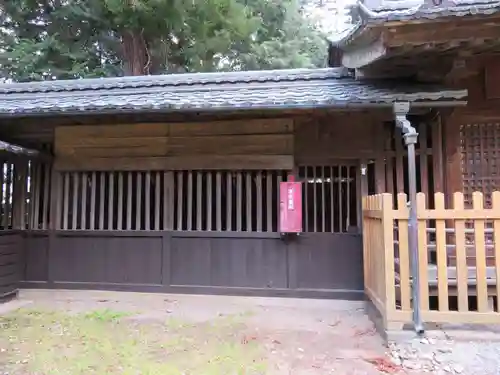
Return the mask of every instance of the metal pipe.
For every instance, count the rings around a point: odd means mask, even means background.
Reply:
[[[424,329],[421,316],[421,299],[419,287],[419,268],[418,245],[418,224],[416,206],[416,168],[415,145],[418,139],[418,134],[407,118],[410,107],[410,103],[395,103],[394,108],[396,125],[402,129],[404,141],[408,151],[409,202],[408,238],[409,248],[411,255],[412,296],[413,302],[413,318],[414,328],[417,334],[424,334]]]

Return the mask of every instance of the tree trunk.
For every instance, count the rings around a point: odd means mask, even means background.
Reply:
[[[128,31],[128,30],[123,33],[122,38],[123,57],[124,65],[124,73],[128,76],[137,76],[150,74],[150,58],[147,44],[143,37],[142,33],[137,31]]]

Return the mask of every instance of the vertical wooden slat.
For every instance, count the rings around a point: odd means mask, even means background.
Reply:
[[[237,182],[236,203],[236,219],[237,225],[236,230],[241,232],[242,228],[242,175],[241,171],[237,171]]]
[[[226,179],[226,185],[227,189],[226,194],[226,230],[231,232],[232,228],[232,218],[233,214],[232,209],[232,195],[233,191],[232,186],[232,174],[231,172],[227,172]]]
[[[390,157],[387,157],[386,166],[386,191],[391,194],[394,194],[394,159],[392,156],[388,156]]]
[[[33,203],[32,207],[33,211],[31,229],[40,229],[39,225],[40,219],[40,194],[44,177],[45,177],[43,173],[42,164],[35,164],[34,167],[33,182],[34,182],[32,194]],[[45,219],[42,215],[42,230],[45,223]]]
[[[493,223],[494,237],[493,236],[494,246],[495,271],[496,281],[496,288],[497,308],[497,312],[500,312],[500,220],[497,215]],[[500,194],[499,190],[492,193],[492,208],[494,212],[500,212]]]
[[[9,162],[7,165],[7,169],[5,186],[6,190],[5,195],[5,213],[3,219],[3,228],[8,229],[10,225],[12,217],[12,207],[11,202],[13,182],[12,164]]]
[[[404,151],[402,141],[401,129],[396,129],[395,134],[396,161],[396,178],[397,192],[404,192]]]
[[[77,228],[78,206],[78,200],[79,180],[79,176],[78,172],[74,172],[73,175],[73,181],[72,202],[72,209],[71,214],[72,220],[71,229],[75,230]]]
[[[280,201],[279,197],[280,185],[283,179],[282,173],[280,170],[277,174],[276,179],[277,177],[277,186],[278,196],[277,203],[275,207],[277,214],[278,219],[279,221],[280,207]],[[279,231],[279,226],[278,229]],[[285,177],[286,179],[286,176]]]
[[[356,179],[356,195],[361,199],[357,199],[358,203],[358,216],[357,214],[358,222],[358,229],[363,231],[363,214],[362,203],[364,198],[368,196],[368,189],[369,191],[368,182],[368,160],[364,159],[361,159],[360,164],[360,171],[363,166],[366,168],[364,175],[363,173],[358,174],[360,175]]]
[[[266,215],[267,217],[266,222],[267,228],[267,232],[273,232],[272,211],[272,172],[270,171],[266,171]],[[307,177],[304,185],[307,186]],[[307,215],[305,212],[306,222],[307,224]],[[307,198],[305,204],[307,205]]]
[[[338,214],[339,224],[339,232],[343,232],[343,206],[342,185],[342,181],[341,183],[342,177],[342,166],[340,165],[337,167],[338,175],[337,185],[338,189],[338,208],[339,216]]]
[[[384,157],[382,156],[378,156],[375,162],[375,177],[376,183],[375,190],[376,194],[386,193],[386,174]]]
[[[409,258],[408,237],[408,220],[401,219],[398,223],[398,233],[400,278],[401,296],[401,306],[402,310],[411,310],[410,299],[410,272],[409,274],[410,266]],[[407,197],[405,193],[399,193],[397,197],[398,206],[398,210],[405,212],[405,216],[408,211],[407,204]]]
[[[444,192],[444,182],[443,159],[443,147],[442,130],[442,126],[441,117],[439,117],[437,122],[432,125],[432,152],[433,170],[434,192]]]
[[[100,176],[100,185],[99,206],[99,228],[100,230],[104,230],[104,218],[105,214],[104,207],[106,197],[105,196],[105,183],[106,173],[101,171]]]
[[[156,231],[160,230],[160,208],[161,206],[160,201],[161,179],[159,170],[153,173],[155,173],[155,202],[154,207],[155,211],[154,216],[154,228]],[[165,201],[167,198],[167,196],[164,196]]]
[[[346,166],[346,201],[347,205],[346,210],[346,232],[350,231],[349,230],[350,224],[350,219],[351,211],[350,213],[351,208],[350,199],[350,166]]]
[[[145,230],[151,230],[151,176],[151,172],[147,171],[145,175],[145,188],[144,186],[145,192]]]
[[[438,286],[438,302],[440,311],[449,311],[449,296],[448,285],[447,262],[446,236],[445,229],[445,221],[441,219],[436,219],[436,252],[437,264]],[[445,210],[445,205],[444,194],[440,193],[435,193],[435,208],[437,212]]]
[[[304,209],[303,214],[305,218],[305,226],[304,231],[307,232],[309,231],[309,202],[308,204],[309,193],[308,170],[308,166],[304,166]]]
[[[222,179],[221,172],[217,170],[216,175],[216,228],[217,232],[222,230]],[[231,187],[228,187],[225,194],[229,194],[229,188]]]
[[[127,215],[126,222],[126,226],[127,230],[131,230],[132,228],[132,181],[133,177],[132,172],[126,172],[127,174],[127,195],[126,200],[127,198],[126,209],[127,213],[125,214]]]
[[[113,230],[114,228],[114,172],[109,172],[109,176],[108,197],[108,225],[107,229],[109,230]]]
[[[207,184],[206,193],[207,197],[206,198],[206,230],[208,231],[212,231],[212,207],[213,203],[212,196],[212,176],[213,172],[209,170],[206,174],[206,186]],[[216,203],[217,205],[218,201],[216,198]]]
[[[173,171],[165,172],[164,178],[168,179],[165,184],[167,191],[166,196],[164,200],[164,213],[166,224],[165,228],[168,230],[174,230],[175,209],[174,211],[175,205],[175,175]]]
[[[90,228],[91,230],[95,230],[95,225],[96,205],[96,187],[97,183],[96,176],[96,172],[92,172],[91,181],[91,193],[90,214]]]
[[[50,202],[49,195],[51,188],[56,190],[60,195],[62,189],[59,189],[58,187],[50,185],[52,170],[47,163],[45,164],[43,169],[44,183],[43,207],[42,212],[42,229],[48,229],[49,215],[49,206]],[[62,183],[60,177],[56,179],[60,183]],[[59,202],[61,197],[59,197],[57,206],[60,206]],[[58,218],[60,219],[60,213],[56,213]]]
[[[119,172],[118,175],[118,210],[117,225],[117,229],[119,230],[123,230],[123,189],[124,179],[123,172]]]
[[[395,132],[390,130],[389,128],[385,127],[383,133],[384,131],[386,142],[385,146],[386,156],[386,174],[385,172],[386,178],[386,191],[391,194],[395,193],[394,192],[394,157],[395,153],[393,152],[392,141],[395,140],[395,136],[396,136]]]
[[[183,201],[184,203],[183,196],[183,177],[184,171],[178,171],[177,174],[177,189],[178,187],[177,196],[177,230],[184,230],[183,223]]]
[[[192,226],[193,202],[194,197],[193,196],[193,180],[192,171],[188,171],[187,192],[187,229],[188,231],[192,230]]]
[[[421,300],[421,307],[423,311],[429,311],[429,295],[428,272],[427,273],[428,265],[428,250],[427,227],[427,221],[423,219],[418,219],[418,251],[419,269],[420,273],[419,278],[419,285]],[[426,212],[426,197],[422,194],[417,194],[417,215]]]
[[[427,152],[428,154],[427,137],[427,123],[421,123],[419,129],[419,143],[420,147],[419,151],[420,153],[419,157],[420,163],[420,176],[421,192],[426,195],[427,202],[429,202],[429,198],[428,194],[429,192],[428,188],[429,184],[428,161],[428,157]]]
[[[145,182],[144,187],[144,229],[147,230],[151,230],[151,172],[147,170],[146,174],[144,182]]]
[[[136,176],[136,226],[135,230],[141,230],[142,228],[142,172],[138,172]]]
[[[257,202],[256,203],[257,207],[256,214],[257,215],[256,230],[258,232],[262,232],[263,213],[262,208],[263,203],[262,186],[262,172],[258,170],[256,177],[256,198]]]
[[[464,312],[468,311],[468,272],[466,258],[465,227],[465,220],[456,219],[455,222],[455,248],[457,279],[457,288],[458,310],[460,312]],[[464,198],[462,192],[456,192],[454,195],[454,200],[453,209],[462,211],[464,208]]]
[[[171,197],[172,195],[172,191],[170,185],[170,181],[171,177],[166,174],[174,172],[163,172],[163,226],[162,230],[172,230],[169,212],[173,212],[174,206],[170,204]]]
[[[62,223],[63,199],[63,186],[64,186],[62,173],[52,168],[50,170],[47,168],[50,173],[50,175],[46,177],[50,180],[50,212],[50,217],[48,217],[48,227],[52,230],[62,229]]]
[[[385,249],[383,268],[381,274],[384,279],[384,284],[385,288],[384,292],[386,297],[386,305],[389,313],[396,310],[395,285],[395,267],[393,245],[394,247],[394,231],[393,208],[392,196],[388,194],[384,194],[382,197],[382,218],[383,232],[382,236],[383,241],[383,245],[382,249]]]
[[[314,190],[313,191],[313,232],[317,232],[317,185],[316,166],[313,166],[313,185],[312,185]]]
[[[488,312],[488,297],[487,284],[486,261],[485,236],[485,223],[483,219],[474,219],[474,241],[476,252],[476,256],[477,296],[477,306],[479,312]],[[473,209],[479,211],[483,211],[483,194],[480,192],[473,192]]]
[[[331,233],[335,233],[334,220],[334,203],[335,199],[334,194],[334,185],[335,181],[334,174],[334,170],[333,166],[330,166],[330,199],[331,229]],[[307,213],[303,213],[306,215],[307,217]]]
[[[321,206],[322,228],[322,232],[326,232],[326,220],[325,216],[326,210],[325,193],[326,175],[325,171],[325,167],[322,166],[321,169],[321,178],[320,176],[321,182],[321,193],[322,197]]]
[[[252,177],[252,172],[247,170],[246,175],[246,190],[245,188],[246,196],[246,227],[245,229],[248,233],[248,231],[252,231]]]
[[[5,161],[1,161],[0,164],[2,170],[0,174],[0,200],[1,226],[4,230],[5,229],[7,217],[6,219],[6,192],[8,179],[6,178],[7,168]]]
[[[203,214],[202,197],[202,172],[197,170],[196,175],[196,181],[197,179],[196,186],[197,199],[196,210],[196,230],[201,232],[202,228],[202,218]]]
[[[86,172],[83,172],[82,175],[81,199],[82,200],[81,213],[81,224],[80,229],[86,230],[87,226],[86,220],[88,211],[87,208],[87,185],[88,181],[87,179],[88,177]]]

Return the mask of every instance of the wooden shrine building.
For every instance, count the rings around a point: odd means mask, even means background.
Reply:
[[[369,295],[387,320],[408,321],[410,275],[401,271],[402,280],[394,277],[395,262],[389,263],[393,273],[374,263],[378,256],[369,251],[386,251],[390,247],[371,248],[365,244],[375,237],[376,203],[391,193],[390,203],[409,189],[408,156],[396,115],[403,116],[419,134],[416,146],[416,186],[425,196],[429,208],[435,205],[434,193],[444,193],[448,205],[454,192],[464,192],[466,208],[472,203],[472,191],[484,192],[488,206],[500,184],[500,62],[495,55],[500,46],[500,2],[477,3],[443,0],[439,4],[368,0],[355,6],[355,26],[339,39],[331,42],[329,52],[330,68],[112,78],[0,84],[0,140],[22,148],[24,153],[2,152],[0,223],[0,296],[14,293],[19,288],[73,288],[170,292],[272,295],[360,299]],[[292,175],[303,184],[303,233],[294,240],[285,240],[278,231],[279,183]],[[457,264],[457,252],[429,246],[429,264],[445,257],[449,266]],[[486,252],[488,266],[497,265],[494,250]],[[397,238],[401,250],[407,248],[407,237]],[[385,280],[382,287],[376,284],[375,270]],[[473,266],[477,259],[470,253],[466,261]],[[401,313],[396,320],[391,305]],[[404,221],[402,210],[397,217]]]

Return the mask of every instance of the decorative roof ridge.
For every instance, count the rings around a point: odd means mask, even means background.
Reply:
[[[0,94],[42,93],[55,92],[93,91],[98,90],[173,87],[227,84],[277,82],[323,80],[349,77],[351,73],[345,68],[335,68],[297,69],[229,72],[203,73],[187,73],[145,76],[119,77],[95,78],[18,83],[0,84]]]

